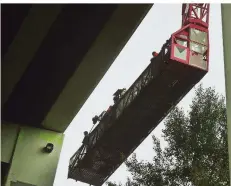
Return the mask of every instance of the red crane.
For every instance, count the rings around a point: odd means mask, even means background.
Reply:
[[[184,4],[182,7],[182,27],[172,35],[163,46],[159,54],[156,53],[148,66],[131,86],[115,103],[111,108],[109,112],[103,116],[98,125],[87,136],[88,145],[82,145],[70,160],[68,178],[98,186],[103,184],[108,178],[156,127],[171,110],[204,76],[208,72],[209,62],[209,35],[208,31],[209,21],[209,4],[201,4],[196,3],[192,4]]]

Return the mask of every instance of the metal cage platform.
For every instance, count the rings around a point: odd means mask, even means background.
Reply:
[[[98,186],[103,184],[107,179],[124,161],[153,130],[163,119],[169,112],[191,89],[194,85],[200,81],[207,71],[175,60],[170,59],[170,51],[162,50],[158,56],[151,60],[151,62],[144,71],[126,92],[117,104],[114,105],[111,111],[96,127],[89,135],[90,142],[86,153],[86,148],[83,146],[74,154],[70,161],[69,172],[68,177],[83,182]],[[172,48],[168,46],[167,48]]]

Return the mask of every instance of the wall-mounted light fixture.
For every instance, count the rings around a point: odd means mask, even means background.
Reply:
[[[44,147],[44,151],[48,153],[51,153],[53,151],[54,147],[55,146],[51,143],[47,143],[46,147]]]

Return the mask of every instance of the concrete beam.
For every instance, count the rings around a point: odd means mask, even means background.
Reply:
[[[64,136],[63,134],[41,129],[29,127],[20,127],[20,129],[15,148],[6,182],[5,186],[18,185],[45,186],[49,186],[53,185],[54,180],[56,172],[58,162],[62,146]],[[54,144],[54,148],[52,152],[48,153],[44,152],[43,148],[45,147],[48,142]]]
[[[128,4],[130,5],[121,4],[114,13],[111,18],[105,26],[88,52],[82,61],[80,65],[68,82],[57,100],[46,117],[43,122],[43,127],[52,130],[62,132],[66,129],[72,120],[76,115],[85,102],[88,97],[97,85],[101,79],[129,39],[140,23],[151,7],[153,5],[147,4]]]
[[[23,22],[21,27],[19,31],[14,40],[10,46],[8,51],[3,60],[2,65],[2,96],[1,105],[3,106],[8,99],[18,81],[20,80],[23,74],[29,65],[31,60],[35,54],[42,42],[44,38],[47,34],[52,24],[60,12],[63,5],[42,5],[36,4],[32,6],[32,7],[28,15]]]
[[[15,144],[16,144],[19,131],[19,127],[18,125],[10,124],[6,124],[2,123],[1,126],[1,157],[1,161],[6,163],[10,163],[11,161],[12,156],[15,148]]]
[[[225,73],[226,93],[226,98],[227,116],[228,136],[228,142],[229,154],[229,158],[230,178],[231,181],[231,21],[230,22],[231,14],[231,4],[223,4],[221,5],[222,19],[223,36],[223,40],[224,60]],[[231,186],[231,182],[230,181],[230,184]]]

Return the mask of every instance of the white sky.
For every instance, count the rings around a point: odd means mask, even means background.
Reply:
[[[150,62],[151,54],[154,50],[159,51],[163,44],[170,36],[174,32],[181,28],[181,4],[155,4],[144,19],[138,28],[122,51],[96,88],[72,122],[65,133],[65,137],[56,175],[54,186],[83,186],[88,184],[86,184],[67,179],[69,159],[80,146],[83,138],[83,131],[89,131],[92,126],[92,117],[100,113],[113,103],[112,99],[112,95],[118,88],[129,87],[147,66]],[[205,87],[213,86],[219,92],[225,95],[224,69],[221,18],[220,4],[211,4],[210,17],[210,67],[209,72],[201,81]],[[135,151],[139,159],[148,160],[152,160],[153,155],[152,144],[152,139],[151,137],[154,133],[157,137],[161,137],[161,131],[163,128],[163,121],[144,141]],[[123,183],[128,175],[129,175],[124,164],[117,169],[117,171],[108,179],[111,181],[120,181]],[[194,89],[185,96],[185,98],[178,104],[187,110],[194,94]],[[164,143],[162,139],[161,143]]]

